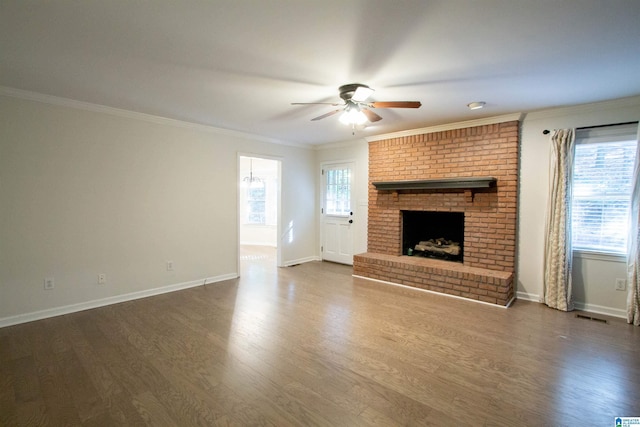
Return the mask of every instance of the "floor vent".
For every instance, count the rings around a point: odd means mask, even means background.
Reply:
[[[581,314],[576,314],[576,317],[580,319],[585,319],[607,324],[608,322],[607,320],[600,318],[590,316]]]

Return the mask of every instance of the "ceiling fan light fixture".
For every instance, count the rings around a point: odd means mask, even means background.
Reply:
[[[312,118],[311,121],[316,121],[341,113],[339,117],[340,122],[351,127],[355,134],[355,129],[365,126],[369,123],[376,123],[383,118],[371,110],[377,108],[420,108],[422,102],[418,101],[365,101],[370,97],[374,90],[367,86],[359,83],[351,83],[339,87],[340,98],[344,101],[344,104],[322,102],[300,103],[292,103],[292,105],[300,105],[327,104],[342,107],[316,117]]]
[[[346,125],[360,125],[364,124],[367,120],[366,115],[356,107],[352,107],[347,109],[343,112],[339,118],[340,122]]]
[[[482,101],[478,101],[476,102],[472,102],[466,105],[470,110],[483,109],[486,104],[486,102]]]

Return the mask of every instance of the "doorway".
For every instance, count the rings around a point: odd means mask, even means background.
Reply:
[[[280,192],[281,160],[247,155],[238,155],[238,225],[239,247],[239,272],[244,268],[244,264],[258,263],[279,266],[281,262],[279,243],[280,227]]]

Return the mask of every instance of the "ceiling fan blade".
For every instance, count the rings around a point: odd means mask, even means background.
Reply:
[[[364,108],[360,110],[364,113],[367,118],[370,122],[374,122],[378,121],[382,119],[383,118],[371,110],[365,109]]]
[[[293,102],[295,103],[291,103],[291,105],[328,105],[335,106],[344,105],[340,103],[318,102],[307,102],[309,103]]]
[[[421,102],[417,101],[393,101],[389,102],[373,102],[369,105],[374,108],[418,108],[421,106]]]
[[[342,109],[338,109],[336,110],[335,110],[317,117],[316,117],[310,120],[314,121],[320,120],[322,119],[343,111]]]
[[[351,98],[352,101],[358,102],[362,102],[366,100],[374,91],[374,90],[366,86],[358,86],[355,91]]]

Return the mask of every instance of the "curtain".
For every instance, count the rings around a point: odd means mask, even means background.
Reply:
[[[629,286],[629,291],[627,305],[627,322],[640,327],[640,255],[639,251],[640,225],[640,149],[639,146],[636,152],[636,157],[634,171],[634,181],[632,193],[630,215],[630,231],[628,239],[628,243],[627,282]],[[639,128],[638,138],[640,141],[640,130]]]
[[[544,275],[544,301],[549,307],[564,311],[573,311],[572,290],[572,280],[571,276],[572,268],[571,219],[571,190],[575,144],[575,129],[559,129],[554,132],[551,138],[552,144],[550,194],[546,225]]]

